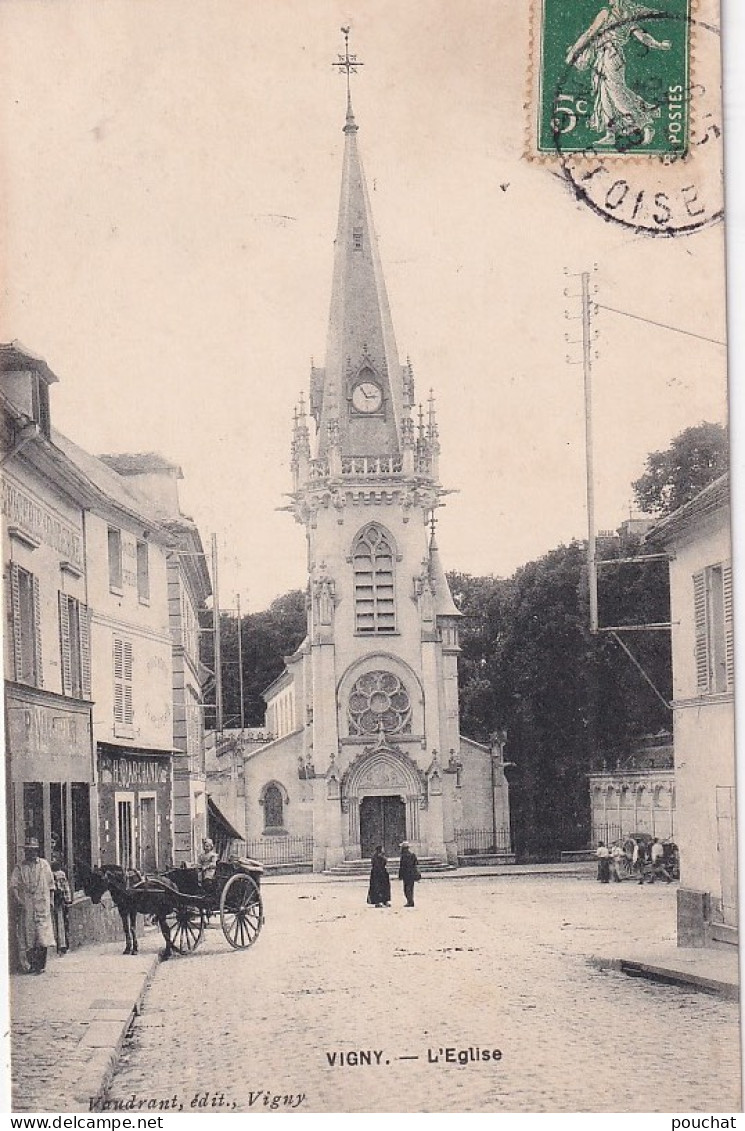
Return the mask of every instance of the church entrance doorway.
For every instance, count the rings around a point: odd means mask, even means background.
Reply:
[[[361,852],[362,858],[370,858],[377,845],[382,845],[386,856],[398,856],[401,842],[406,838],[406,806],[401,796],[364,796],[361,800],[359,809]]]

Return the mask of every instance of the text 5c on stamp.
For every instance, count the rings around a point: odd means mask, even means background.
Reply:
[[[597,154],[684,155],[689,144],[690,71],[690,0],[664,0],[659,9],[631,0],[539,0],[540,22],[538,96],[534,109],[537,152],[558,155],[591,151]]]

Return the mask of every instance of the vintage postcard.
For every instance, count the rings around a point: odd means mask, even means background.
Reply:
[[[734,698],[735,658],[728,403],[721,17],[719,0],[369,0],[365,3],[234,0],[7,0],[1,5],[0,144],[3,153],[2,468],[9,1111],[111,1116],[110,1127],[171,1127],[185,1115],[300,1113],[673,1113],[673,1127],[735,1127],[741,1099]]]

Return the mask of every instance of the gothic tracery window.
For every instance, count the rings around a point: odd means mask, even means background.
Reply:
[[[371,524],[359,534],[354,544],[353,557],[356,632],[364,634],[391,633],[396,632],[393,567],[394,555],[390,536],[379,526]]]
[[[265,787],[263,798],[265,828],[279,828],[283,827],[284,807],[282,793],[277,785],[270,783]]]
[[[400,679],[391,672],[375,671],[364,674],[356,681],[350,693],[348,705],[349,734],[354,735],[378,734],[381,728],[385,734],[411,733],[411,704],[409,694]]]

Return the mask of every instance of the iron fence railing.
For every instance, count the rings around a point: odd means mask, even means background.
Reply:
[[[592,826],[591,840],[593,847],[598,845],[602,841],[607,845],[611,844],[622,837],[622,828],[620,824],[616,823],[599,823]]]
[[[232,851],[242,856],[246,856],[267,865],[298,864],[312,862],[314,841],[312,836],[281,836],[276,835],[233,842]]]
[[[509,829],[455,829],[455,839],[459,856],[469,856],[512,853]]]

